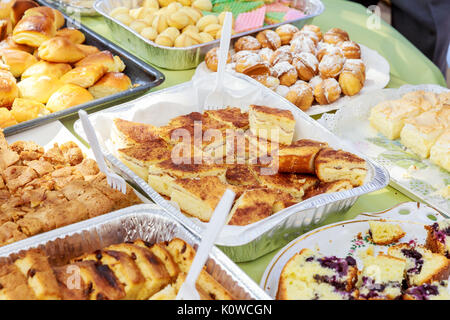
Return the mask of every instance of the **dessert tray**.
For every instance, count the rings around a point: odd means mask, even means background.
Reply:
[[[344,140],[351,146],[382,165],[389,171],[391,179],[390,185],[416,200],[426,203],[446,215],[450,215],[450,199],[444,193],[450,182],[450,173],[434,164],[427,159],[422,159],[405,149],[398,140],[390,140],[371,127],[368,120],[371,108],[382,101],[398,99],[405,93],[420,90],[442,93],[448,89],[435,85],[406,85],[396,89],[385,89],[376,91],[357,98],[334,114],[326,114],[318,121]]]
[[[390,67],[388,61],[377,52],[363,45],[359,44],[361,51],[361,58],[366,66],[366,80],[362,89],[356,96],[343,96],[333,103],[326,105],[313,104],[305,113],[311,116],[312,115],[322,114],[330,111],[337,110],[359,97],[376,90],[385,88],[390,80]],[[202,62],[197,68],[193,78],[200,77],[206,74],[213,73],[212,71],[208,69],[205,62]],[[234,74],[238,74],[233,69],[231,64],[227,64],[227,71]],[[250,77],[249,76],[248,78],[252,81],[258,82]],[[241,73],[240,75],[247,77]],[[281,95],[280,98],[284,99]]]
[[[356,260],[358,267],[362,266],[361,257],[368,248],[373,246],[375,256],[378,252],[386,252],[388,246],[374,245],[367,233],[369,229],[368,221],[373,220],[381,220],[399,225],[406,234],[401,240],[402,243],[424,244],[428,233],[423,227],[446,218],[434,209],[424,204],[413,202],[407,202],[385,211],[374,213],[362,213],[354,219],[320,227],[307,233],[292,241],[277,253],[267,267],[260,282],[260,286],[273,298],[277,295],[279,278],[283,268],[290,258],[305,248],[316,250],[325,255],[329,255],[341,257],[350,256]]]

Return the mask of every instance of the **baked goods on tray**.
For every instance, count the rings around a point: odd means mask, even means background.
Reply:
[[[18,257],[12,261],[0,263],[0,300],[7,300],[144,300],[148,299],[157,300],[167,300],[174,299],[189,270],[191,264],[195,255],[195,250],[187,243],[179,238],[175,238],[170,241],[151,244],[139,239],[132,242],[114,244],[91,253],[87,253],[70,261],[63,265],[54,265],[41,249],[31,249],[20,253]],[[196,285],[202,300],[230,300],[234,297],[204,269],[199,275]]]
[[[436,94],[432,92],[420,91],[414,91],[404,95],[403,97],[397,100],[391,100],[382,102],[372,108],[369,119],[371,126],[388,138],[392,140],[399,139],[403,145],[421,158],[429,158],[433,163],[450,172],[450,150],[449,146],[450,128],[450,104],[448,99],[449,93],[445,92],[440,94]]]
[[[222,195],[228,187],[237,193],[228,224],[242,226],[257,222],[301,201],[320,194],[348,190],[363,184],[368,171],[366,162],[355,155],[341,150],[334,150],[325,143],[305,139],[293,141],[296,121],[290,111],[264,106],[251,105],[248,112],[243,112],[240,108],[232,107],[202,113],[194,112],[171,119],[168,124],[159,127],[115,118],[111,138],[115,146],[119,159],[162,196],[177,203],[183,213],[207,222],[210,218]],[[328,152],[321,156],[322,151]]]
[[[373,248],[360,257],[362,265],[358,270],[357,261],[352,257],[341,258],[333,256],[328,257],[310,249],[303,249],[289,260],[282,270],[279,281],[277,299],[332,299],[389,300],[399,299],[410,300],[432,300],[437,299],[450,300],[450,295],[447,285],[447,281],[450,274],[450,262],[440,249],[427,239],[426,246],[411,242],[392,245],[397,239],[390,242],[386,241],[383,245],[387,246],[386,252],[374,255]],[[392,230],[395,224],[380,220],[369,221],[369,234],[373,235],[373,231],[384,233],[379,230]],[[437,229],[436,225],[424,226],[429,231]],[[440,222],[443,226],[448,226],[448,220]]]
[[[9,145],[0,132],[0,247],[38,234],[136,204],[142,202],[129,186],[126,195],[109,187],[106,180],[106,176],[100,172],[95,161],[86,157],[75,143],[70,142],[60,145],[56,144],[48,150],[30,141],[18,141]]]
[[[341,95],[352,96],[360,92],[364,85],[366,69],[365,65],[361,58],[361,51],[358,44],[350,40],[347,33],[343,30],[336,28],[331,29],[323,34],[319,27],[312,25],[306,25],[300,30],[293,25],[288,24],[279,27],[275,31],[271,30],[260,31],[255,37],[249,35],[239,38],[234,44],[234,49],[229,66],[237,72],[248,75],[283,96],[304,111],[308,110],[314,102],[323,105],[332,103],[341,97]],[[215,59],[211,58],[217,54],[215,48],[209,52],[205,61],[207,67],[212,71],[217,71]]]
[[[0,74],[1,81],[0,96],[0,128],[4,128],[45,115],[98,99],[130,89],[133,85],[129,77],[123,73],[125,66],[121,59],[108,51],[101,51],[96,47],[84,44],[85,40],[84,34],[78,30],[64,27],[64,17],[58,10],[47,7],[39,6],[33,1],[17,1],[10,1],[8,9],[12,18],[6,20],[11,26],[10,30],[0,36],[0,55],[1,59]]]

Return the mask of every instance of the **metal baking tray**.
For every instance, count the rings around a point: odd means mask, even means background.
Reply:
[[[350,190],[329,194],[324,194],[308,199],[281,211],[259,222],[250,225],[244,229],[234,230],[226,236],[223,230],[216,243],[233,261],[238,262],[250,261],[262,256],[282,246],[299,235],[315,227],[331,215],[338,215],[347,211],[355,203],[359,196],[378,190],[386,186],[389,181],[389,175],[383,167],[350,147],[343,141],[281,96],[254,80],[243,75],[234,75],[227,73],[224,79],[227,90],[224,95],[225,104],[235,106],[240,106],[252,104],[260,104],[290,110],[297,122],[296,132],[298,137],[307,138],[328,142],[332,147],[351,151],[367,161],[369,167],[368,178],[364,185]],[[189,219],[168,201],[150,187],[147,182],[140,178],[114,155],[108,147],[113,118],[120,117],[130,120],[144,122],[143,118],[154,119],[159,122],[166,121],[163,117],[176,116],[181,111],[183,115],[196,110],[188,109],[187,105],[202,105],[201,99],[212,90],[215,84],[215,75],[211,74],[198,83],[191,81],[153,93],[148,94],[136,100],[105,110],[89,115],[96,129],[104,154],[115,170],[125,178],[135,183],[156,203],[172,214],[181,218],[186,225],[196,224],[193,220]],[[76,121],[74,127],[75,131],[80,137],[85,137],[80,121]],[[139,110],[137,119],[130,119],[136,110]],[[151,123],[155,125],[164,125],[165,123]],[[164,109],[155,110],[156,107]],[[152,117],[156,113],[158,117]]]
[[[126,66],[124,73],[131,79],[132,83],[136,86],[128,90],[113,95],[98,99],[63,110],[56,112],[11,126],[4,129],[5,136],[13,134],[50,122],[54,120],[61,119],[77,112],[82,109],[87,110],[97,107],[106,106],[124,99],[129,99],[134,98],[147,92],[152,88],[161,84],[166,79],[162,73],[128,52],[86,27],[81,25],[65,14],[66,24],[79,27],[79,30],[84,33],[86,39],[85,44],[96,46],[101,50],[108,50],[122,59]],[[37,1],[40,5],[53,7],[52,5],[42,0]]]
[[[194,247],[198,246],[201,239],[198,232],[186,228],[174,217],[168,216],[164,210],[154,205],[147,204],[135,206],[124,209],[62,228],[29,238],[4,247],[0,248],[0,261],[14,260],[20,252],[33,248],[41,248],[49,257],[52,265],[62,265],[68,263],[70,259],[77,257],[85,253],[92,252],[110,245],[135,240],[139,238],[152,243],[168,241],[176,237],[184,240]],[[217,248],[213,247],[206,265],[207,272],[209,273],[236,298],[240,300],[272,300],[267,294],[236,265]]]
[[[96,0],[94,7],[96,11],[104,17],[115,39],[125,47],[133,50],[138,53],[144,58],[156,66],[172,70],[181,70],[194,68],[203,60],[206,53],[214,47],[218,46],[220,40],[183,48],[168,47],[159,45],[145,38],[129,27],[116,19],[112,18],[109,14],[115,7],[123,6],[133,8],[139,7],[142,0],[133,1],[125,0]],[[266,26],[253,30],[232,35],[232,39],[259,32],[263,30],[275,28],[283,24],[291,23],[300,28],[307,23],[313,18],[321,14],[325,8],[323,4],[320,0],[290,0],[295,8],[303,9],[306,13],[304,17],[294,20]]]

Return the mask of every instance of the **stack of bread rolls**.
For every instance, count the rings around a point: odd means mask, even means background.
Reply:
[[[85,36],[80,30],[64,27],[65,19],[61,12],[53,8],[42,6],[31,0],[16,0],[0,6],[0,41],[0,127],[3,128],[50,113],[62,110],[96,99],[129,89],[132,85],[130,78],[123,73],[125,66],[121,59],[108,51],[100,51],[97,47],[85,44]]]

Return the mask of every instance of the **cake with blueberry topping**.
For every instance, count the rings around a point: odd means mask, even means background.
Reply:
[[[292,257],[282,270],[278,289],[277,298],[281,300],[344,300],[355,299],[357,296],[357,290],[355,290],[355,284],[357,280],[357,268],[355,259],[349,256],[344,259],[333,256],[325,256],[309,249],[303,249]]]
[[[426,241],[426,247],[434,253],[438,253],[444,255],[450,260],[450,219],[448,219],[443,221],[437,222],[429,226],[424,226],[428,233]]]
[[[420,286],[416,286],[408,288],[405,292],[403,296],[403,300],[450,300],[450,294],[447,285],[447,281],[443,281],[439,282],[434,282],[430,284],[424,284]]]

